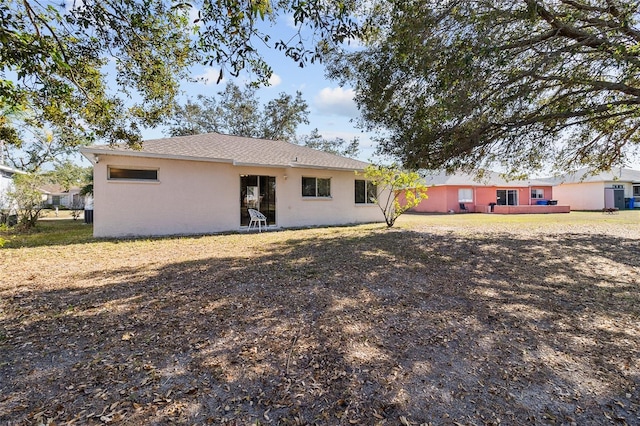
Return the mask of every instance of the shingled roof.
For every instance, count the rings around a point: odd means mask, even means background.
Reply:
[[[143,142],[141,151],[121,146],[96,145],[79,150],[92,161],[93,155],[105,154],[188,160],[231,163],[239,166],[244,165],[270,167],[290,167],[313,168],[343,170],[363,170],[369,163],[336,155],[283,141],[270,140],[227,135],[216,133],[148,140]]]
[[[637,170],[621,168],[616,167],[606,172],[602,172],[594,175],[590,173],[589,169],[584,168],[577,171],[564,174],[553,179],[555,184],[562,184],[598,182],[603,182],[614,181],[640,183],[640,170]]]
[[[482,177],[471,174],[461,172],[453,174],[448,174],[445,172],[437,172],[433,173],[427,172],[422,172],[424,178],[423,180],[427,186],[443,186],[447,185],[456,186],[490,186],[511,187],[534,186],[548,186],[552,183],[547,179],[514,180],[510,181],[503,178],[499,173],[486,171]]]

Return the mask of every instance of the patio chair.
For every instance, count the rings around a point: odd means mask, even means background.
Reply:
[[[259,232],[261,232],[261,226],[263,222],[265,227],[267,227],[266,217],[260,212],[257,210],[249,208],[248,211],[250,216],[250,220],[248,228],[248,232],[249,231],[254,227],[258,227]]]
[[[468,213],[469,211],[469,210],[464,203],[459,203],[460,211],[460,213]]]

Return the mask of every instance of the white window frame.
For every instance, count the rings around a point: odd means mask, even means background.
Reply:
[[[461,203],[473,203],[473,188],[459,188],[458,191],[458,202]]]
[[[532,188],[531,191],[531,199],[540,199],[540,200],[544,199],[544,190],[539,188]]]

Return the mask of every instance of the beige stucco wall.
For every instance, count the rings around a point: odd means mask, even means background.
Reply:
[[[384,221],[379,208],[375,205],[356,205],[354,201],[354,181],[356,177],[353,172],[291,168],[246,167],[223,163],[100,155],[100,161],[94,167],[94,236],[99,237],[109,237],[213,233],[240,229],[240,175],[263,175],[276,177],[276,227],[287,227],[372,222]],[[158,168],[158,182],[132,181],[108,181],[107,176],[108,167]],[[331,178],[331,199],[310,199],[301,197],[301,176]]]
[[[572,184],[563,184],[553,187],[553,198],[558,200],[558,204],[570,206],[571,210],[601,210],[604,206],[604,192],[605,184],[602,182],[584,182]]]

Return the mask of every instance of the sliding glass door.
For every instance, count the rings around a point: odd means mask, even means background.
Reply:
[[[496,201],[498,205],[518,205],[518,190],[497,190],[497,199]]]
[[[241,185],[240,204],[241,202],[240,220],[242,226],[248,226],[250,219],[247,209],[251,208],[259,211],[267,217],[267,224],[276,225],[276,178],[273,176],[241,175]]]

